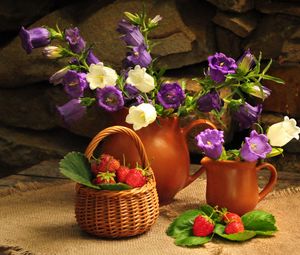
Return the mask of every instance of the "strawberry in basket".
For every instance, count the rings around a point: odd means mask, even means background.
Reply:
[[[120,162],[117,160],[112,156],[108,154],[102,154],[99,159],[91,161],[91,170],[94,175],[96,175],[101,172],[116,172],[116,171],[120,166]]]
[[[93,174],[94,178],[92,182],[96,185],[107,184],[116,184],[121,183],[129,186],[127,188],[134,188],[141,187],[145,185],[147,181],[147,171],[138,166],[134,168],[130,168],[124,165],[121,165],[119,161],[112,156],[108,154],[102,154],[99,159],[91,161],[91,170]]]

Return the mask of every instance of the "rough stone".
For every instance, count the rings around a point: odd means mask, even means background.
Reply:
[[[213,4],[219,9],[225,11],[231,11],[240,13],[248,11],[254,8],[254,0],[213,0],[206,0],[209,2]]]
[[[123,1],[119,0],[104,7],[100,0],[88,5],[84,3],[73,5],[54,12],[42,18],[33,24],[32,27],[44,25],[54,27],[58,21],[60,27],[78,26],[81,31],[81,35],[90,43],[94,43],[94,49],[95,53],[105,64],[110,65],[115,68],[119,68],[124,57],[126,49],[124,43],[119,39],[120,35],[115,31],[118,22],[123,16],[123,11],[136,12],[142,9],[142,2],[137,0]],[[172,49],[161,47],[161,51],[156,52],[158,56],[163,56],[160,60],[161,65],[166,65],[170,68],[178,67],[199,62],[208,56],[202,54],[207,51],[204,44],[201,48],[195,41],[196,36],[183,22],[178,11],[174,0],[170,0],[162,2],[157,2],[153,0],[145,1],[146,9],[150,16],[154,16],[159,13],[163,18],[159,27],[153,34],[153,38],[157,41],[162,40],[173,41]],[[40,48],[36,50],[28,57],[21,47],[19,38],[15,38],[13,41],[0,50],[1,57],[0,62],[0,87],[15,87],[42,81],[47,79],[63,65],[62,62],[50,61],[42,56]],[[173,55],[178,56],[183,61],[174,61]],[[186,39],[184,43],[181,42],[184,35]],[[10,69],[6,68],[7,63],[10,63]],[[200,44],[207,39],[203,38]],[[174,47],[178,44],[178,48]]]
[[[290,65],[273,66],[270,70],[269,74],[282,79],[285,81],[284,85],[277,84],[273,82],[269,81],[265,81],[263,84],[272,90],[271,96],[264,101],[264,110],[266,111],[285,114],[291,117],[300,118],[300,102],[299,93],[300,87],[299,85],[300,75],[299,71],[300,65],[296,64]]]
[[[199,63],[203,61],[206,61],[208,56],[214,53],[216,49],[215,44],[214,30],[213,25],[210,20],[211,20],[215,13],[214,8],[204,2],[200,2],[196,0],[178,0],[177,3],[177,7],[180,11],[183,21],[196,36],[196,40],[192,42],[192,51],[185,53],[171,54],[159,59],[158,63],[162,66],[170,69],[174,68],[178,68],[193,64]]]
[[[67,128],[73,133],[89,137],[92,137],[101,130],[107,126],[107,117],[104,112],[99,109],[100,108],[95,105],[87,109],[87,114],[77,122],[72,124],[66,125],[61,118],[58,113],[56,106],[61,106],[69,100],[63,90],[62,86],[50,86],[46,83],[43,83],[21,88],[9,89],[0,89],[0,108],[1,122],[7,126],[25,128],[35,130],[48,130],[59,126]]]
[[[48,13],[55,5],[55,1],[48,0],[46,1],[32,0],[28,1],[16,0],[17,1],[2,0],[0,4],[0,19],[1,21],[0,32],[11,30],[19,29],[20,25],[26,25],[33,21],[37,18],[42,16]]]
[[[228,30],[221,27],[216,26],[216,33],[217,49],[219,52],[223,52],[226,55],[236,59],[240,56],[242,55],[241,44],[241,39],[235,34]]]
[[[45,132],[30,131],[28,130],[7,128],[1,125],[0,130],[0,163],[1,169],[11,170],[12,172],[38,163],[44,160],[61,158],[70,151],[79,151],[83,152],[88,142],[86,138],[75,136],[62,129],[56,129]]]
[[[259,20],[261,21],[257,24],[257,28],[253,32],[252,36],[246,39],[246,41],[243,46],[245,50],[246,49],[250,48],[253,53],[258,56],[261,51],[263,54],[263,58],[269,59],[267,58],[277,59],[280,57],[282,48],[284,41],[288,38],[293,34],[295,29],[299,26],[299,19],[291,16],[279,15],[269,15]]]
[[[257,22],[257,16],[254,12],[250,12],[243,14],[236,14],[220,12],[217,12],[216,16],[213,18],[213,22],[220,26],[225,28],[231,31],[235,34],[241,37],[246,37],[256,28]]]
[[[300,3],[295,1],[294,3],[291,3],[287,1],[283,2],[277,1],[263,1],[257,0],[256,3],[255,7],[261,12],[267,14],[276,14],[278,13],[283,14],[292,15],[300,17]]]
[[[282,54],[280,60],[282,62],[296,62],[296,63],[300,61],[300,28],[298,27],[291,35],[289,38],[284,41],[282,48]]]
[[[47,90],[51,89],[47,83],[30,86],[25,88],[5,89],[0,89],[0,108],[1,122],[5,124],[5,125],[18,127],[27,128],[38,130],[51,129],[57,125],[57,117],[55,114],[53,107],[51,107],[51,103],[47,97]]]

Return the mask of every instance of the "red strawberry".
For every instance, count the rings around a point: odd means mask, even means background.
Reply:
[[[124,166],[120,166],[116,172],[116,174],[118,182],[122,182],[125,183],[126,177],[128,174],[130,170],[128,167]]]
[[[207,216],[200,215],[195,218],[195,219],[193,227],[193,235],[196,236],[204,237],[209,235],[213,233],[214,227],[215,226],[213,221]]]
[[[136,187],[142,187],[146,182],[146,178],[147,177],[143,176],[142,172],[136,169],[130,169],[130,170],[125,179],[125,183],[135,188]]]
[[[96,177],[93,181],[93,183],[97,185],[98,184],[111,184],[116,183],[115,178],[114,180],[115,174],[116,173],[106,172],[100,172],[102,173],[98,173]]]
[[[228,234],[232,234],[242,232],[244,231],[244,226],[242,222],[238,222],[234,221],[229,223],[228,223],[225,228],[225,233]]]
[[[120,166],[120,162],[117,160],[113,158],[111,158],[109,162],[108,162],[106,167],[107,169],[107,171],[112,172],[116,172],[117,168],[118,170]]]
[[[100,172],[107,172],[107,171],[111,172],[115,172],[120,166],[120,164],[118,160],[114,159],[111,155],[107,154],[102,154],[100,157],[100,162],[98,168]]]
[[[238,215],[234,213],[228,212],[226,212],[223,216],[222,220],[226,223],[229,223],[234,221],[237,222],[242,222],[241,217]]]

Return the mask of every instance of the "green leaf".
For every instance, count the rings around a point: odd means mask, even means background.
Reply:
[[[244,215],[241,217],[244,224],[245,229],[254,231],[258,234],[263,235],[270,235],[277,231],[277,227],[275,225],[275,217],[271,214],[264,211],[259,210],[255,210],[250,212],[249,212]]]
[[[221,215],[217,213],[215,209],[211,206],[207,204],[200,206],[200,209],[203,213],[204,214],[211,218],[212,220],[216,222],[216,221],[220,221],[222,217]]]
[[[118,191],[131,189],[132,187],[124,183],[116,183],[114,184],[100,184],[99,187],[104,190],[111,190]]]
[[[263,79],[268,80],[270,80],[280,84],[285,84],[285,81],[277,77],[272,76],[268,75],[263,75]]]
[[[187,237],[191,235],[193,226],[194,220],[197,216],[201,214],[201,210],[196,209],[194,210],[189,210],[185,212],[179,216],[171,223],[166,232],[168,236],[175,237],[173,238],[179,239]]]
[[[266,155],[266,158],[270,158],[278,155],[283,154],[283,149],[278,147],[272,147],[272,151]]]
[[[175,244],[179,246],[195,246],[202,245],[210,241],[211,240],[213,235],[205,237],[190,236],[182,238],[178,238],[175,240]]]
[[[90,166],[88,161],[84,154],[77,152],[70,152],[60,161],[59,166],[60,172],[67,177],[76,182],[92,188],[99,189],[101,188],[91,183],[92,175],[90,170]]]
[[[223,238],[233,241],[244,241],[248,240],[252,238],[256,235],[256,231],[246,230],[245,231],[233,234],[225,234],[224,229],[225,231],[225,226],[221,224],[216,224],[214,231],[217,235],[222,237]]]

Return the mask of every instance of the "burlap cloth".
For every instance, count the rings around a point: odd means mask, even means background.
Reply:
[[[192,254],[211,255],[225,255],[284,254],[293,255],[300,254],[300,236],[299,232],[300,226],[299,215],[300,189],[296,188],[271,193],[256,207],[275,214],[279,230],[274,237],[262,238],[256,238],[243,243],[238,243],[217,239],[201,247],[193,248],[186,248],[175,246],[172,239],[165,234],[165,230],[174,218],[185,210],[195,208],[204,203],[205,191],[205,180],[199,179],[178,194],[172,204],[161,207],[159,219],[149,232],[137,237],[118,240],[110,240],[98,239],[81,231],[76,223],[74,215],[74,183],[67,183],[24,192],[14,192],[14,194],[7,195],[0,197],[0,254],[71,255],[135,255],[140,254],[155,255],[159,254],[178,255]]]

